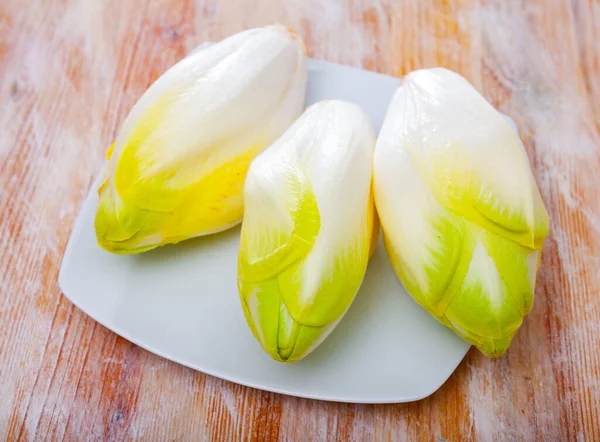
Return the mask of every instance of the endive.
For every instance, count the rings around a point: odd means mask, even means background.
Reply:
[[[294,33],[279,25],[246,30],[189,56],[171,68],[154,83],[133,107],[108,154],[109,163],[105,170],[105,179],[99,190],[99,202],[95,223],[98,242],[106,250],[117,253],[137,253],[170,243],[227,229],[241,220],[243,209],[243,183],[251,160],[278,138],[301,113],[306,85],[306,60],[303,43]]]
[[[368,118],[358,106],[343,101],[324,101],[311,106],[276,143],[259,156],[251,165],[244,190],[245,211],[242,227],[238,266],[238,286],[244,312],[251,330],[266,352],[275,360],[290,362],[300,359],[317,347],[333,329],[351,304],[362,282],[379,229],[375,211],[371,185],[374,134]]]
[[[543,242],[548,233],[549,220],[521,141],[509,122],[499,113],[461,76],[445,69],[418,70],[406,76],[391,102],[376,146],[374,158],[374,191],[388,255],[398,276],[414,299],[437,319],[491,358],[503,355],[532,305],[536,274]]]

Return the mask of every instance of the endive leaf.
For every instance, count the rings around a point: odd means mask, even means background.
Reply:
[[[246,184],[246,215],[242,235],[239,259],[239,279],[248,282],[262,281],[278,275],[284,270],[299,260],[303,259],[312,248],[320,227],[320,221],[317,203],[308,178],[298,163],[298,158],[295,152],[274,151],[272,161],[257,162]],[[264,167],[272,162],[279,163],[279,168]],[[272,191],[277,188],[277,193]]]
[[[420,70],[408,76],[394,100],[393,106],[397,109],[405,108],[405,119],[396,118],[397,130],[405,133],[401,143],[413,160],[420,173],[430,185],[431,190],[443,206],[489,229],[529,247],[539,247],[548,232],[547,214],[531,172],[526,153],[518,136],[507,121],[462,77],[442,69]]]

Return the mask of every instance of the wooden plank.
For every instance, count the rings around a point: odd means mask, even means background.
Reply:
[[[84,0],[31,1],[5,0],[0,5],[0,297],[0,434],[11,440],[121,440],[128,439],[151,440],[592,440],[600,438],[600,121],[600,3],[593,0],[519,1],[507,0],[304,0],[238,0],[156,1],[144,0],[91,2]],[[262,392],[207,376],[152,355],[98,325],[61,296],[55,279],[71,227],[94,176],[101,166],[105,150],[131,106],[152,81],[201,41],[216,40],[243,29],[278,21],[295,28],[305,38],[311,56],[397,75],[422,67],[445,66],[465,75],[497,107],[514,118],[521,131],[537,180],[551,216],[551,234],[544,251],[533,310],[505,358],[493,361],[472,350],[448,382],[430,398],[411,404],[377,406],[327,403]]]

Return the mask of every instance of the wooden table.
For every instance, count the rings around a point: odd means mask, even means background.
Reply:
[[[362,440],[591,440],[600,438],[600,107],[600,2],[592,0],[494,0],[358,0],[349,2],[328,0],[199,0],[195,1],[111,0],[2,0],[0,7],[0,433],[9,439],[90,440],[199,440],[203,439]],[[400,76],[418,67],[444,66],[464,74],[495,106],[515,119],[522,133],[537,180],[551,216],[551,234],[545,245],[534,307],[505,358],[491,361],[473,349],[447,383],[430,398],[411,404],[373,406],[330,403],[299,399],[250,389],[198,373],[144,351],[94,322],[62,296],[57,285],[57,272],[74,219],[95,175],[103,163],[105,150],[131,106],[153,80],[200,42],[219,39],[246,28],[278,21],[294,28],[305,38],[311,56]]]

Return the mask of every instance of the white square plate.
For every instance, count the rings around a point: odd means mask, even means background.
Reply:
[[[65,296],[95,320],[127,339],[156,354],[211,375],[252,387],[297,396],[336,401],[374,403],[405,402],[421,399],[433,393],[446,381],[467,352],[469,345],[437,322],[411,299],[397,279],[380,244],[371,262],[364,282],[351,308],[329,338],[307,358],[292,364],[281,364],[270,359],[253,337],[246,324],[236,289],[236,273],[239,227],[220,234],[163,247],[140,255],[120,256],[103,251],[97,244],[94,229],[94,219],[97,202],[97,180],[87,197],[76,222],[64,256],[59,276],[59,285]],[[325,99],[343,99],[361,105],[379,132],[389,101],[399,84],[399,79],[371,72],[321,61],[310,60],[306,105]]]

